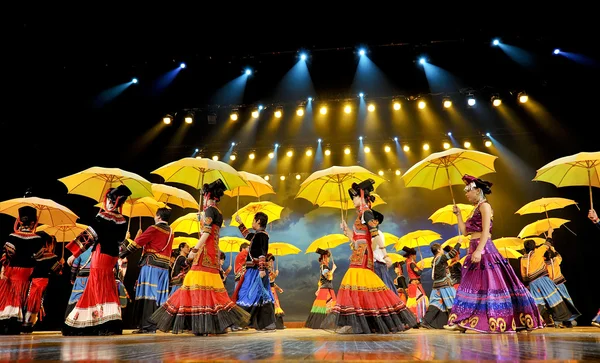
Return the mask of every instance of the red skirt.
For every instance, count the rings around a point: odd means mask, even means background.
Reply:
[[[27,300],[27,294],[29,287],[29,279],[33,271],[33,268],[14,267],[7,266],[4,271],[5,277],[4,279],[0,280],[0,320],[15,318],[22,322],[24,315],[24,310]]]
[[[24,324],[26,325],[33,326],[38,320],[42,320],[42,318],[45,314],[43,310],[42,301],[45,291],[48,285],[49,279],[47,278],[33,278],[31,282],[29,293],[27,298],[25,320]]]
[[[121,309],[118,290],[114,275],[113,269],[119,258],[100,253],[100,246],[98,245],[92,256],[92,265],[86,286],[80,298],[75,307],[67,317],[65,324],[71,327],[78,328],[94,327],[112,321],[121,321]]]

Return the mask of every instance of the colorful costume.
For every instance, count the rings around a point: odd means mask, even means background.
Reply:
[[[92,253],[92,249],[88,249],[77,257],[74,260],[71,266],[71,282],[73,285],[72,291],[69,299],[65,316],[65,319],[75,307],[76,304],[79,300],[84,290],[87,283],[91,267]]]
[[[497,250],[490,237],[487,241],[482,241],[478,238],[471,239],[468,254],[465,260],[461,284],[458,288],[451,315],[448,324],[456,323],[462,328],[475,330],[481,332],[513,332],[519,329],[535,329],[543,327],[543,322],[534,300],[529,292],[518,279],[514,271],[508,262]],[[471,217],[465,222],[466,234],[482,232],[483,220],[478,204]],[[480,263],[471,263],[471,255],[476,249],[479,243],[485,243]],[[493,222],[491,222],[489,231],[491,236]]]
[[[30,277],[33,272],[36,261],[42,254],[44,241],[35,231],[34,225],[37,220],[36,209],[29,207],[21,207],[19,211],[19,220],[22,224],[15,232],[9,235],[4,245],[4,252],[1,260],[3,277],[0,281],[0,334],[20,334],[26,311],[26,305],[30,281]]]
[[[151,320],[157,324],[157,329],[175,334],[188,330],[196,335],[219,334],[224,333],[227,328],[235,324],[242,326],[248,322],[248,314],[236,305],[229,297],[221,279],[219,273],[220,268],[219,259],[220,254],[218,245],[220,229],[223,222],[222,214],[216,205],[208,205],[209,201],[218,201],[223,194],[225,187],[220,179],[209,185],[205,184],[203,188],[205,203],[205,211],[204,224],[202,230],[202,238],[206,238],[204,244],[200,250],[194,248],[191,252],[195,253],[190,271],[186,274],[182,286],[171,295],[168,299],[152,316]]]
[[[328,264],[324,264],[323,256],[321,258],[319,280],[317,294],[309,315],[305,323],[305,327],[315,329],[320,329],[322,323],[326,316],[336,304],[336,295],[333,288],[333,273],[329,268]],[[319,249],[316,251],[322,256],[326,255],[330,256],[330,252]]]
[[[122,205],[131,192],[126,186],[121,185],[115,189],[110,189],[107,194],[104,205],[106,210],[99,212],[95,219],[87,229],[65,247],[73,253],[75,259],[88,249],[92,248],[91,267],[87,283],[81,296],[75,307],[67,316],[63,330],[63,335],[110,335],[122,333],[122,321],[120,301],[117,286],[115,282],[114,268],[117,263],[120,243],[125,237],[127,230],[127,221],[119,211]]]
[[[282,308],[281,309],[280,303],[277,292],[281,292],[283,291],[280,287],[275,284],[275,280],[277,276],[272,270],[269,274],[269,278],[271,291],[274,298],[274,307],[275,319],[276,329],[285,329],[283,318],[285,314]]]
[[[430,297],[430,303],[423,320],[423,325],[428,328],[442,329],[447,323],[455,298],[456,292],[453,286],[448,265],[448,261],[459,253],[460,242],[450,252],[441,254],[434,257],[432,264],[432,275],[433,285]]]
[[[403,274],[403,266],[407,263],[404,261],[394,263],[395,272],[397,268],[397,276],[394,280],[394,285],[402,301],[406,303],[408,299],[408,291],[407,293],[408,286],[405,278]]]
[[[379,237],[378,228],[383,219],[382,215],[369,209],[367,205],[361,205],[355,222],[353,226],[353,235],[351,243],[352,251],[349,268],[343,278],[338,292],[336,304],[323,323],[323,327],[337,330],[341,327],[345,328],[340,332],[351,332],[356,334],[387,333],[403,331],[417,325],[414,315],[408,310],[397,294],[390,290],[380,278],[375,274],[373,257],[372,238]],[[374,180],[367,180],[358,185],[354,183],[349,192],[352,199],[360,195],[365,202],[373,188]],[[369,197],[370,202],[375,200]]]
[[[421,282],[422,269],[420,269],[414,259],[415,258],[414,249],[406,247],[402,248],[409,255],[406,259],[407,273],[409,279],[408,292],[408,299],[406,305],[416,317],[419,323],[423,320],[429,305],[429,301]]]
[[[234,267],[235,280],[234,278],[236,289],[241,278],[244,274],[246,270],[246,261],[248,254],[249,253],[247,248],[245,248],[240,251],[236,257]]]
[[[156,329],[156,325],[150,321],[150,317],[160,306],[166,302],[169,296],[169,266],[173,240],[173,234],[169,226],[166,221],[161,221],[151,226],[132,242],[126,240],[121,248],[120,258],[125,258],[133,252],[143,248],[142,256],[139,265],[141,269],[138,279],[136,283],[134,313],[134,320],[138,326],[136,333],[153,333]]]
[[[396,288],[393,281],[388,272],[388,266],[384,258],[385,254],[385,247],[380,248],[376,248],[373,252],[374,266],[374,271],[377,275],[385,284],[391,291],[398,295]],[[384,239],[384,234],[380,231],[378,232],[382,239]]]
[[[174,262],[170,275],[171,278],[170,282],[171,290],[169,296],[171,296],[182,286],[184,278],[190,267],[185,256],[179,255]]]
[[[460,261],[451,261],[450,264],[449,268],[452,282],[454,288],[457,290],[461,282],[462,278],[462,265]]]
[[[549,278],[553,281],[557,288],[562,298],[565,303],[569,308],[576,316],[571,320],[574,320],[581,315],[581,314],[574,305],[573,301],[565,285],[566,279],[562,273],[561,268],[562,259],[561,255],[552,248],[552,249],[546,252],[545,257],[547,257],[546,262]]]
[[[270,287],[269,274],[266,258],[268,251],[269,236],[266,231],[260,229],[251,234],[244,225],[240,224],[239,229],[243,236],[250,241],[250,249],[246,261],[246,270],[239,282],[233,297],[237,304],[245,310],[251,315],[250,325],[258,330],[271,330],[275,329],[275,317],[274,306],[275,300]],[[263,277],[260,277],[261,270],[267,274]]]

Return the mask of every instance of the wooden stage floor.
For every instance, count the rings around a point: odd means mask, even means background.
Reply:
[[[297,360],[326,362],[369,360],[377,361],[418,360],[438,360],[447,361],[462,360],[600,360],[600,329],[592,327],[579,327],[571,329],[559,329],[549,328],[526,334],[512,334],[494,335],[425,330],[421,329],[393,335],[341,335],[318,330],[300,329],[288,329],[271,333],[260,333],[252,330],[211,337],[196,337],[192,335],[176,335],[160,333],[149,335],[132,335],[129,330],[123,336],[101,337],[63,337],[55,332],[39,332],[29,335],[0,337],[0,361],[34,360],[101,361],[137,360],[156,361],[229,361],[254,360],[286,361]]]

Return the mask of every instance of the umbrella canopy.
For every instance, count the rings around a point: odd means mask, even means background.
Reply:
[[[70,242],[76,238],[84,231],[89,227],[86,225],[77,223],[76,225],[67,224],[65,225],[58,225],[54,226],[46,225],[38,226],[36,231],[43,231],[50,235],[55,236],[57,242]]]
[[[326,207],[339,209],[341,208],[344,210],[351,210],[356,208],[353,201],[349,199],[344,203],[340,203],[339,201],[326,201],[319,205],[321,207]],[[387,204],[379,195],[375,193],[371,193],[371,195],[375,197],[375,201],[371,203],[371,207],[375,207],[379,205],[386,204]]]
[[[250,227],[254,219],[255,213],[262,212],[266,214],[268,218],[268,222],[270,223],[276,220],[280,219],[282,210],[285,208],[272,202],[264,201],[262,202],[253,202],[248,204],[244,207],[238,210],[232,217],[230,224],[230,226],[239,226],[239,223],[236,222],[236,217],[240,216],[243,224]]]
[[[334,248],[349,241],[348,237],[342,234],[330,234],[317,239],[310,244],[306,250],[304,254],[312,253],[316,252],[318,248],[325,250]]]
[[[274,243],[269,243],[269,248],[268,252],[274,255],[275,256],[282,256],[294,254],[297,254],[301,252],[301,249],[293,245],[288,243],[278,242],[272,242]]]
[[[173,243],[172,248],[174,249],[178,248],[181,243],[185,243],[189,246],[191,247],[195,246],[198,242],[198,238],[190,237],[176,237],[173,239]]]
[[[19,219],[19,208],[27,206],[35,208],[37,211],[38,224],[43,224],[52,226],[68,224],[71,225],[75,225],[79,217],[68,208],[49,199],[34,197],[27,197],[23,198],[17,198],[1,202],[0,203],[0,213],[9,215]]]
[[[441,239],[441,235],[439,233],[429,230],[416,230],[418,231],[411,232],[399,238],[398,242],[394,246],[397,251],[401,250],[405,246],[412,248],[423,246],[429,246],[431,242]]]
[[[189,185],[200,190],[204,184],[209,184],[221,178],[228,191],[238,187],[247,185],[246,183],[236,170],[228,164],[210,159],[187,157],[167,164],[153,171],[152,174],[157,174],[163,177],[166,182],[175,182]]]
[[[240,196],[250,196],[259,198],[264,195],[271,194],[275,194],[273,187],[261,176],[243,171],[238,172],[238,173],[247,185],[241,186],[236,187],[231,190],[228,190],[223,193],[231,197]]]
[[[443,223],[451,225],[457,224],[458,222],[457,216],[453,212],[453,204],[441,208],[435,211],[429,218],[433,223]],[[462,216],[462,220],[466,220],[473,210],[475,206],[466,204],[456,204],[460,211]]]
[[[418,262],[417,263],[417,267],[421,268],[422,269],[428,269],[432,268],[433,257],[427,257]]]
[[[163,184],[152,184],[152,188],[154,199],[159,202],[175,205],[184,208],[192,208],[197,209],[199,208],[199,204],[191,194],[184,190],[178,188]]]
[[[453,248],[457,243],[461,242],[461,249],[468,249],[471,237],[470,235],[465,236],[461,235],[460,235],[453,237],[445,241],[441,246],[443,248],[449,245]]]
[[[506,248],[518,249],[522,249],[523,247],[524,240],[520,238],[516,237],[501,237],[503,238],[498,238],[492,241],[497,248],[497,249]]]
[[[400,238],[392,234],[387,232],[383,232],[384,240],[384,246],[394,245],[398,242]]]
[[[134,199],[136,200],[129,199],[123,204],[122,211],[122,215],[132,218],[137,217],[155,217],[158,209],[161,208],[170,208],[164,203],[156,201],[153,197],[143,197],[145,198]],[[103,207],[102,203],[99,203],[94,206],[99,207]]]
[[[571,221],[566,219],[556,218],[547,218],[549,219],[539,220],[529,224],[524,227],[518,235],[518,237],[522,238],[530,236],[537,236],[548,231],[550,228],[555,229],[560,228],[564,224]]]
[[[194,234],[198,233],[201,229],[201,223],[198,219],[198,213],[193,212],[185,215],[179,218],[172,222],[170,226],[173,232],[179,232],[189,234]]]
[[[244,238],[229,236],[219,237],[219,248],[221,252],[229,252],[227,253],[239,252],[240,247],[244,243],[251,243]]]
[[[522,255],[521,253],[511,248],[507,248],[502,248],[498,250],[500,254],[504,257],[508,259],[516,259],[521,257]]]
[[[574,205],[578,205],[575,201],[570,199],[554,197],[555,198],[541,198],[528,203],[519,209],[515,214],[521,214],[519,215],[538,213],[546,213],[551,210],[561,209],[567,206]]]
[[[389,256],[392,262],[392,263],[401,262],[405,261],[406,259],[405,257],[399,254],[395,253],[387,253],[387,256]]]
[[[132,191],[131,199],[135,199],[145,197],[153,197],[151,183],[139,175],[116,168],[92,167],[85,170],[69,176],[59,179],[60,182],[66,185],[69,194],[73,194],[82,195],[93,199],[99,202],[103,201],[107,191],[111,188],[115,188],[122,184],[126,186]]]

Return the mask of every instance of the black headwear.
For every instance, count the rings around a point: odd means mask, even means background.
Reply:
[[[405,252],[404,256],[407,257],[411,255],[416,255],[416,250],[413,248],[409,248],[411,247],[404,246],[401,250]]]
[[[131,190],[126,186],[124,185],[120,185],[116,188],[112,188],[108,190],[107,196],[113,203],[117,201],[117,199],[119,199],[123,200],[132,195],[132,194]]]
[[[353,183],[351,188],[347,190],[351,199],[357,196],[361,196],[361,190],[362,190],[365,198],[373,202],[375,198],[369,194],[374,191],[374,187],[375,181],[372,179],[368,179],[358,183]]]
[[[221,179],[218,179],[213,182],[209,184],[204,184],[202,191],[203,195],[204,194],[210,193],[210,199],[219,200],[220,200],[220,197],[224,195],[224,191],[228,189],[227,188]]]
[[[374,217],[378,222],[378,224],[382,224],[383,220],[384,220],[384,216],[380,213],[374,210],[370,210],[373,212]]]
[[[322,256],[325,255],[329,257],[331,256],[331,252],[329,250],[325,250],[318,248],[316,249],[318,250],[314,251]]]
[[[37,220],[37,210],[34,208],[30,206],[25,206],[18,209],[19,216],[19,220],[24,224],[36,222]]]

